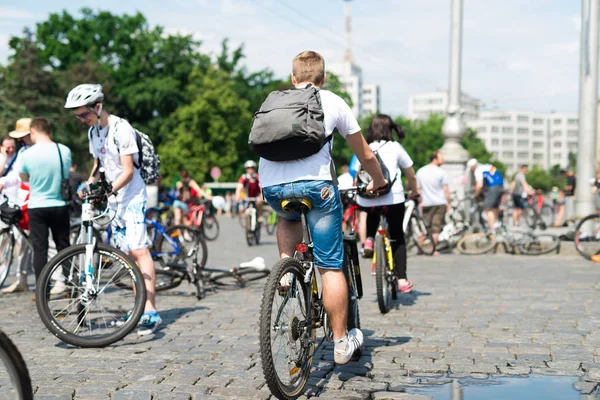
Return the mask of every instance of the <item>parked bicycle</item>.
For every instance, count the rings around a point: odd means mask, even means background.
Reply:
[[[3,366],[0,370],[0,377],[2,398],[8,399],[29,400],[33,400],[33,394],[31,380],[26,364],[21,354],[16,346],[4,332],[0,331],[0,361]]]
[[[301,215],[303,230],[303,241],[296,246],[295,256],[279,260],[274,266],[264,289],[261,306],[259,326],[260,348],[263,372],[268,386],[274,396],[280,399],[294,399],[300,396],[305,387],[310,374],[316,345],[316,330],[323,327],[325,334],[323,340],[333,341],[333,334],[322,301],[322,294],[318,286],[312,249],[312,239],[306,221],[306,215],[312,208],[310,200],[302,198],[290,198],[282,200],[282,209],[287,212],[295,212]],[[344,235],[344,265],[343,269],[348,285],[348,330],[360,327],[358,301],[362,296],[362,282],[360,278],[357,243],[354,235]]]
[[[0,205],[0,220],[8,226],[0,231],[0,288],[2,288],[8,276],[13,263],[17,264],[18,269],[17,274],[23,269],[27,269],[32,263],[33,250],[28,235],[22,227],[22,213],[20,207],[9,203],[8,198],[4,195],[3,201]],[[20,255],[17,260],[15,260],[15,255]]]
[[[104,347],[123,338],[136,327],[144,309],[146,294],[143,274],[134,261],[126,254],[114,247],[98,242],[94,235],[93,221],[111,219],[107,217],[108,207],[108,197],[113,187],[106,181],[103,168],[100,168],[100,180],[98,185],[93,185],[86,191],[82,211],[82,228],[85,233],[84,242],[67,248],[56,255],[43,269],[37,281],[36,304],[42,323],[57,337],[67,343],[79,347]],[[124,290],[117,283],[116,277],[127,276],[135,290]]]
[[[579,221],[575,229],[575,246],[580,255],[589,260],[596,262],[600,262],[600,214],[596,213],[589,215]]]
[[[266,230],[269,235],[273,235],[279,222],[279,218],[277,213],[273,210],[268,210],[265,212],[266,218]]]
[[[416,248],[419,254],[432,255],[435,251],[435,244],[430,229],[424,219],[419,208],[414,200],[407,200],[405,203],[406,210],[403,222],[403,229],[405,233],[407,253],[409,253]]]
[[[191,226],[195,227],[201,230],[207,241],[213,241],[218,238],[220,231],[220,227],[212,207],[212,202],[209,200],[202,200],[199,204],[191,206],[188,214],[188,218]]]
[[[497,233],[494,235],[484,232],[480,232],[469,234],[460,239],[456,247],[460,253],[470,255],[478,255],[497,250],[498,244],[502,244],[506,253],[515,254],[517,249],[522,255],[539,255],[554,252],[559,253],[560,249],[560,241],[557,236],[549,234],[535,234],[527,230],[516,228],[509,230],[503,225],[497,228]]]

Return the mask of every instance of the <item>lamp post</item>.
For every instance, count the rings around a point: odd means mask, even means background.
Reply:
[[[462,22],[463,0],[452,0],[451,35],[450,72],[449,97],[449,101],[445,120],[441,130],[444,137],[444,144],[441,150],[445,159],[444,167],[448,173],[449,177],[449,185],[451,189],[456,191],[459,197],[464,197],[464,184],[460,181],[464,176],[464,172],[465,164],[468,158],[468,153],[462,146],[460,141],[466,130],[466,127],[462,119],[461,98],[461,69],[462,35]]]
[[[599,18],[599,0],[582,0],[582,15],[580,49],[580,85],[579,108],[579,135],[577,159],[577,186],[575,204],[576,215],[583,217],[594,212],[595,208],[591,188],[589,184],[595,177],[595,151],[590,150],[596,148],[598,90]]]

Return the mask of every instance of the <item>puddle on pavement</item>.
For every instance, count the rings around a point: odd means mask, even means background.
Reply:
[[[600,394],[584,395],[574,388],[573,384],[579,381],[579,377],[564,376],[531,375],[527,377],[494,377],[486,379],[459,379],[447,384],[406,390],[411,393],[427,394],[432,396],[434,400],[478,400],[482,399],[489,400],[566,400],[600,400]]]

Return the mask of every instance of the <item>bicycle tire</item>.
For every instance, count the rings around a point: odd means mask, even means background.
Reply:
[[[0,359],[3,361],[17,395],[16,399],[25,400],[33,400],[33,394],[31,380],[26,364],[21,354],[16,346],[4,332],[0,331]],[[3,392],[4,396],[8,394],[7,392]]]
[[[173,262],[182,262],[186,264],[190,262],[189,253],[192,249],[195,251],[194,255],[200,266],[205,266],[207,261],[208,253],[206,241],[200,230],[186,225],[181,224],[169,227],[165,230],[165,234],[176,241],[177,245],[183,247],[183,251],[179,254],[166,257],[165,262],[168,265]],[[172,245],[167,241],[163,235],[159,235],[156,241],[156,247],[159,251],[164,252],[163,243],[172,248]],[[201,255],[199,261],[197,255],[200,251]],[[187,250],[185,246],[191,247]],[[165,251],[170,253],[170,250]]]
[[[213,241],[217,239],[220,233],[220,227],[219,223],[217,219],[214,215],[206,215],[202,221],[202,231],[207,241]]]
[[[236,271],[236,275],[228,271],[223,271],[223,273],[218,273],[213,277],[209,279],[216,285],[226,287],[244,287],[246,283],[262,279],[269,275],[270,271],[267,269],[260,269],[249,267]],[[236,278],[239,277],[241,281]]]
[[[182,283],[182,279],[181,275],[173,271],[166,269],[155,269],[156,277],[155,286],[156,292],[165,291],[177,287]],[[115,277],[115,283],[118,287],[130,290],[134,289],[130,283],[130,279],[126,275],[126,273],[122,273],[121,276]]]
[[[349,331],[355,328],[360,329],[360,320],[358,298],[359,297],[357,283],[355,278],[356,274],[355,269],[356,267],[361,268],[355,265],[352,258],[352,251],[349,244],[345,243],[344,246],[344,267],[343,269],[345,278],[348,285],[348,302],[347,325],[347,330]]]
[[[478,232],[463,236],[456,244],[456,248],[461,254],[470,255],[479,255],[484,254],[494,249],[497,244],[497,239],[495,235],[491,235],[491,236],[484,232]],[[473,244],[473,247],[470,245]]]
[[[382,236],[378,234],[375,240],[376,273],[375,274],[377,298],[379,309],[382,314],[385,314],[390,311],[392,300],[392,291],[394,290],[389,283],[388,277],[389,271],[387,257]]]
[[[238,216],[238,222],[241,228],[245,230],[246,230],[247,220],[245,213],[240,213]]]
[[[277,212],[273,212],[268,214],[266,219],[267,223],[265,229],[266,227],[267,234],[272,235],[275,233],[278,222],[278,217],[276,213]]]
[[[315,328],[308,327],[304,331],[307,321],[300,321],[298,316],[313,320],[315,315],[315,308],[306,309],[312,289],[304,282],[304,268],[300,261],[292,257],[279,260],[275,265],[265,285],[261,303],[259,325],[259,338],[263,375],[272,394],[279,399],[295,399],[301,395],[309,378],[315,349]],[[273,352],[272,344],[277,342],[277,337],[287,341],[293,340],[293,344],[299,343],[300,351],[299,358],[292,363],[288,362],[287,366],[294,365],[282,375],[289,379],[289,383],[283,382],[281,377],[277,372],[273,357],[279,355],[281,352]],[[284,328],[275,329],[272,323],[272,311],[276,311],[274,316],[294,315],[289,324],[281,324],[292,328],[284,333]],[[284,313],[282,309],[292,299],[296,299],[300,307],[304,307],[300,314]],[[275,310],[273,308],[275,299],[283,299],[283,303]],[[287,280],[288,286],[281,286],[282,279]],[[287,356],[297,348],[293,347]],[[275,334],[275,341],[270,339]],[[303,341],[298,341],[302,335]]]
[[[10,270],[13,260],[14,256],[15,240],[14,235],[11,234],[11,227],[4,229],[0,231],[0,288],[2,288],[9,274]]]
[[[256,245],[258,245],[260,244],[261,234],[261,224],[260,224],[257,222],[256,228],[254,232],[254,240]]]
[[[555,251],[558,253],[560,249],[560,241],[558,237],[554,235],[548,234],[541,234],[537,235],[531,234],[530,237],[534,240],[524,243],[519,243],[518,247],[520,252],[525,255],[538,255],[547,254]]]
[[[600,254],[600,214],[591,214],[580,220],[576,227],[574,241],[576,249],[581,256],[588,260],[592,260],[592,257]],[[591,235],[584,231],[587,224],[592,224],[592,231]]]
[[[411,221],[409,223],[414,219],[414,225],[417,229],[412,229],[413,239],[417,247],[423,254],[428,255],[433,255],[435,251],[435,244],[431,232],[424,219],[420,215],[416,214],[411,217]],[[423,243],[419,244],[419,240],[420,235],[424,235]]]
[[[135,328],[144,310],[146,295],[144,276],[133,260],[123,252],[113,247],[101,243],[96,245],[94,258],[111,257],[120,262],[121,266],[127,269],[135,284],[135,299],[133,309],[125,322],[121,325],[117,325],[114,331],[106,335],[85,338],[74,334],[67,331],[53,314],[49,303],[50,299],[50,285],[55,268],[63,268],[62,264],[71,256],[85,257],[86,244],[81,244],[69,247],[57,254],[43,269],[37,281],[36,296],[36,306],[41,319],[50,332],[63,341],[74,346],[83,348],[104,347],[120,340]],[[78,304],[78,313],[82,312],[84,306],[81,300]],[[101,289],[101,295],[108,293]],[[110,263],[109,268],[114,266]],[[78,322],[81,317],[78,315]]]

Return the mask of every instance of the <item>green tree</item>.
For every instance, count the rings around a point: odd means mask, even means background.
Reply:
[[[433,114],[426,121],[416,120],[411,120],[401,117],[396,118],[396,123],[401,126],[405,133],[405,137],[401,142],[403,146],[411,157],[414,163],[414,167],[415,171],[429,163],[429,157],[432,152],[441,148],[443,144],[443,137],[441,133],[441,127],[444,121],[443,117]]]
[[[219,166],[222,172],[223,180],[233,180],[241,170],[244,159],[240,159],[237,150],[239,137],[246,137],[252,116],[248,109],[248,101],[239,97],[234,89],[234,83],[225,72],[212,67],[205,72],[195,69],[190,78],[191,82],[188,90],[197,94],[191,104],[180,106],[172,116],[176,122],[173,132],[159,148],[162,161],[162,171],[167,180],[177,175],[180,169],[185,167],[196,180],[203,182],[209,178],[210,167]]]
[[[545,191],[549,191],[552,186],[552,179],[550,175],[546,170],[542,169],[539,165],[535,164],[529,171],[526,176],[527,181],[532,188],[541,190]]]

